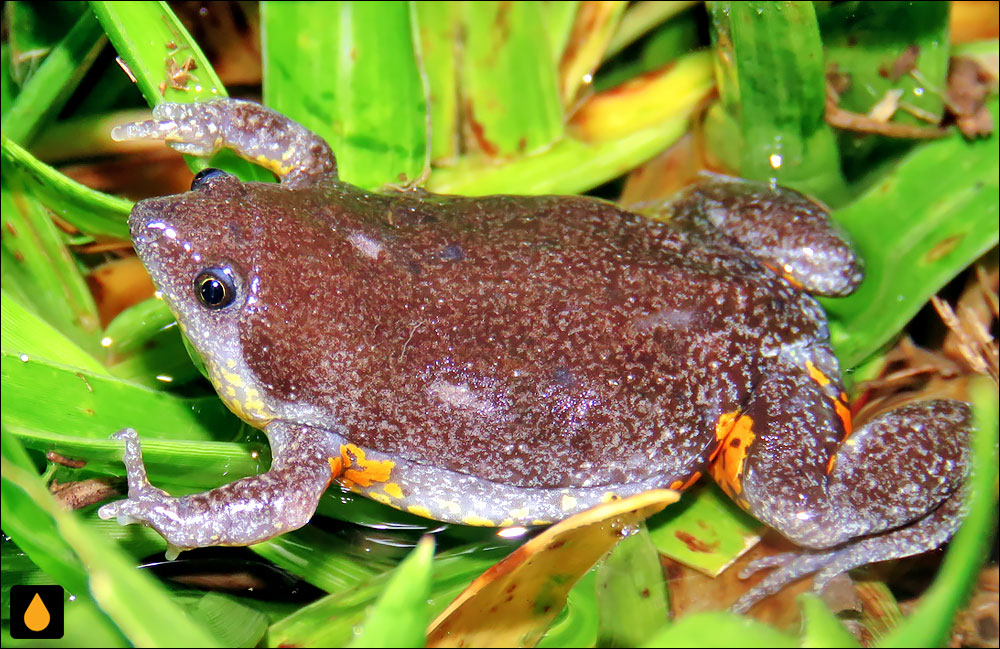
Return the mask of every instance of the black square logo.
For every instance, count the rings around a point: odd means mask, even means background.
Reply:
[[[10,598],[10,636],[16,639],[55,639],[62,638],[64,633],[64,589],[57,585],[16,585],[11,587]]]

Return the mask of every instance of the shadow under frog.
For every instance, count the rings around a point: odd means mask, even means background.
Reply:
[[[847,295],[862,279],[859,264],[820,206],[789,190],[726,178],[710,180],[665,204],[645,206],[667,220],[651,220],[595,199],[562,196],[465,198],[413,192],[370,193],[337,180],[335,158],[324,140],[264,106],[231,99],[203,103],[159,105],[151,121],[116,128],[115,139],[162,139],[183,153],[208,156],[224,146],[278,174],[281,183],[246,183],[215,169],[200,173],[187,194],[140,201],[129,218],[134,245],[185,334],[204,359],[214,386],[233,413],[267,433],[274,457],[270,471],[200,494],[175,498],[148,484],[135,431],[124,430],[129,498],[100,508],[101,517],[152,525],[177,549],[255,543],[306,524],[332,479],[377,501],[429,518],[473,525],[509,526],[553,522],[599,503],[656,488],[685,489],[707,471],[742,508],[808,550],[761,563],[779,566],[738,608],[804,574],[818,571],[817,588],[850,567],[936,548],[951,536],[959,523],[969,421],[968,405],[954,401],[924,401],[897,408],[854,431],[822,309],[808,294]]]

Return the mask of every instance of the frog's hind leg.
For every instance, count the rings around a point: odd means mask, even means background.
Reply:
[[[670,223],[709,244],[723,240],[723,245],[734,245],[756,257],[761,263],[806,291],[818,295],[845,295],[851,293],[862,280],[861,267],[852,250],[830,219],[826,208],[793,190],[764,183],[721,176],[712,176],[666,203],[661,202],[637,205],[633,208],[640,213],[668,216]]]
[[[268,472],[242,479],[206,492],[180,497],[173,497],[149,483],[143,462],[137,433],[131,429],[120,430],[114,437],[125,441],[125,460],[129,488],[128,499],[101,506],[99,516],[104,519],[117,518],[121,524],[141,523],[155,528],[169,543],[168,558],[173,558],[180,550],[215,545],[236,546],[249,545],[301,527],[311,518],[322,494],[330,482],[332,473],[328,460],[329,439],[326,431],[278,422],[268,426],[267,432],[272,450],[272,465]]]
[[[737,600],[731,607],[732,612],[742,613],[767,596],[778,592],[786,585],[800,578],[815,573],[812,586],[816,592],[822,592],[835,577],[849,570],[875,562],[915,555],[943,545],[957,531],[963,512],[965,490],[960,490],[927,515],[912,524],[881,534],[856,540],[830,550],[783,553],[751,562],[739,575],[745,579],[761,569],[777,568]]]
[[[755,396],[734,422],[711,471],[718,481],[746,510],[799,545],[811,548],[795,558],[775,560],[783,565],[753,597],[760,597],[809,572],[820,570],[819,587],[841,572],[870,562],[903,557],[936,548],[951,536],[960,521],[960,494],[967,470],[967,439],[970,425],[968,404],[947,400],[915,402],[884,413],[853,433],[839,397],[839,386],[814,366],[807,372],[777,371],[755,390]]]

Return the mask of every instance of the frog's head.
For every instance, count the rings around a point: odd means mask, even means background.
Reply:
[[[256,382],[246,369],[239,333],[242,321],[251,315],[256,306],[255,292],[259,283],[258,230],[255,226],[260,216],[248,193],[252,186],[218,170],[208,169],[195,176],[191,192],[141,201],[133,208],[129,221],[133,245],[162,297],[175,316],[182,330],[204,361],[214,385],[229,407],[244,420],[260,426],[274,415],[262,402]]]

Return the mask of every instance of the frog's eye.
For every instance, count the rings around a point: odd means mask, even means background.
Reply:
[[[201,271],[194,280],[194,290],[199,300],[205,307],[215,310],[224,308],[233,302],[236,296],[236,289],[230,269],[216,268],[208,268]]]
[[[191,190],[197,190],[203,187],[212,180],[221,177],[230,175],[225,172],[215,168],[205,168],[197,173],[193,178],[191,186]]]

